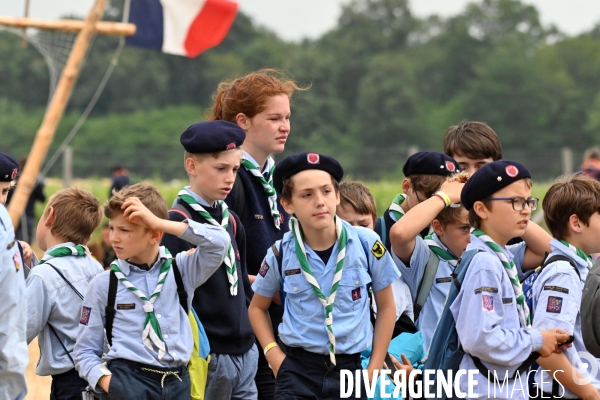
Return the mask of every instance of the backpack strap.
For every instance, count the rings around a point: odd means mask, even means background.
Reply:
[[[174,212],[184,216],[187,219],[193,220],[193,219],[186,208],[181,204],[177,202],[172,208],[167,211],[170,212]],[[234,239],[237,235],[237,223],[234,217],[233,217],[230,212],[229,216],[230,222],[232,224]],[[238,216],[239,218],[239,213]]]
[[[421,311],[430,293],[440,262],[439,258],[433,251],[429,250],[430,252],[430,256],[425,268],[424,274],[419,285],[416,296],[415,295],[416,300],[414,304],[414,320],[417,321]]]
[[[109,286],[108,291],[107,304],[105,308],[105,327],[106,337],[109,345],[112,346],[112,331],[114,319],[116,312],[115,307],[116,295],[117,291],[118,279],[115,273],[111,269],[109,276]]]
[[[581,277],[580,273],[577,268],[575,263],[568,257],[564,256],[565,255],[556,254],[551,257],[547,257],[544,262],[539,272],[541,273],[542,270],[549,265],[558,261],[565,261],[569,263],[573,268],[581,281]]]
[[[172,268],[174,276],[176,283],[178,296],[181,307],[183,308],[186,314],[188,314],[189,310],[187,305],[188,297],[182,278],[181,274],[176,262],[175,258],[172,258]]]
[[[385,245],[386,236],[385,231],[385,221],[383,216],[382,216],[378,218],[375,224],[374,230],[379,236],[384,244]]]
[[[536,352],[532,352],[526,360],[520,365],[512,376],[507,378],[510,380],[514,380],[517,376],[521,376],[528,371],[540,356],[540,353]],[[479,358],[469,354],[478,370],[482,375],[487,377],[490,382],[494,382],[494,376],[484,365]]]
[[[53,268],[60,276],[70,287],[77,295],[82,301],[84,299],[84,297],[71,283],[56,267],[48,262],[45,263],[45,264]]]
[[[280,294],[280,298],[282,305],[284,304],[286,295],[283,289],[284,278],[282,262],[283,256],[283,250],[282,239],[274,243],[271,248],[278,264],[278,270],[280,274],[281,280]],[[279,248],[277,247],[277,243],[279,243]]]

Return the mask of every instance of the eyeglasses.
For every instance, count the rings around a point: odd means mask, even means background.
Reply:
[[[524,211],[526,203],[530,207],[531,211],[535,211],[537,209],[539,200],[538,198],[532,197],[526,199],[522,197],[515,197],[511,198],[489,198],[488,200],[511,201],[513,210],[518,211]]]

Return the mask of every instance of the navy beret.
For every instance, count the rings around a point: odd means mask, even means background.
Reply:
[[[233,149],[242,145],[246,136],[244,131],[239,125],[226,121],[218,120],[206,121],[192,125],[185,130],[180,137],[180,141],[186,151],[194,154],[219,152]]]
[[[275,168],[273,176],[273,181],[274,187],[278,193],[282,193],[283,181],[300,172],[311,169],[321,170],[327,172],[339,183],[343,178],[344,172],[342,167],[339,162],[332,157],[312,152],[308,152],[289,156],[283,159]]]
[[[16,178],[19,171],[19,165],[16,159],[6,154],[0,152],[0,182],[8,182],[12,181]]]
[[[449,176],[461,170],[457,162],[452,158],[442,153],[436,152],[417,152],[409,157],[403,167],[403,172],[406,177],[422,174],[427,175],[434,175]]]
[[[523,165],[515,161],[507,160],[498,160],[485,165],[478,169],[468,180],[461,192],[461,202],[465,209],[470,210],[476,201],[481,201],[507,186],[519,180],[531,178],[529,170]]]

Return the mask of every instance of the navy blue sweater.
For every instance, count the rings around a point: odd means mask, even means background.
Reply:
[[[202,285],[195,290],[192,305],[206,332],[211,349],[211,353],[235,355],[243,354],[250,350],[255,341],[254,334],[249,321],[247,309],[251,290],[245,259],[246,248],[245,231],[238,217],[232,211],[231,216],[236,222],[236,233],[234,237],[233,224],[229,223],[228,230],[237,259],[238,291],[237,296],[230,296],[230,285],[227,278],[225,263]],[[189,243],[170,234],[165,234],[161,243],[174,255],[192,248]],[[182,200],[178,198],[178,203],[183,205],[194,221],[206,223],[207,221]],[[204,207],[215,220],[220,221],[223,216],[220,207]],[[168,219],[175,221],[182,221],[187,218],[180,213],[171,211]]]
[[[241,208],[236,210],[239,196],[238,181],[225,201],[229,207],[237,213],[241,220],[246,232],[247,252],[247,267],[249,275],[257,275],[268,249],[278,240],[282,239],[284,234],[289,230],[289,216],[278,201],[278,208],[283,220],[280,226],[280,230],[276,229],[270,210],[268,198],[260,181],[242,166],[239,170],[237,178],[241,182],[244,192],[244,202]],[[275,335],[277,335],[277,330],[283,314],[283,307],[272,303],[269,311]],[[249,292],[250,299],[253,294]]]

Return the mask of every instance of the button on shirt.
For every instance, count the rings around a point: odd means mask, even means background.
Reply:
[[[113,344],[103,360],[102,355],[104,339],[105,312],[109,283],[109,271],[104,272],[93,279],[88,287],[83,304],[83,309],[74,354],[74,358],[79,372],[92,386],[96,386],[98,380],[103,374],[99,368],[104,360],[123,359],[160,367],[177,367],[187,365],[193,346],[192,334],[187,314],[180,305],[172,267],[167,276],[160,295],[154,303],[154,310],[168,351],[160,361],[156,349],[150,350],[142,343],[142,335],[146,314],[143,309],[143,301],[119,282],[115,302],[116,313],[113,328]],[[205,282],[220,266],[224,259],[226,250],[230,242],[229,234],[221,228],[188,220],[189,226],[179,237],[197,246],[197,250],[176,254],[176,260],[188,297],[188,307],[190,307],[195,288]],[[118,260],[119,267],[131,284],[142,291],[147,297],[152,294],[157,285],[162,263],[165,259],[164,247],[160,246],[158,261],[147,271],[133,265],[124,260]]]
[[[27,311],[27,342],[30,343],[37,335],[40,348],[40,359],[36,368],[36,373],[41,376],[54,375],[66,372],[74,367],[73,363],[50,329],[50,324],[54,328],[60,341],[71,354],[76,340],[81,312],[82,300],[49,264],[57,268],[77,290],[82,296],[93,277],[103,272],[102,266],[88,254],[84,256],[69,256],[53,258],[46,263],[39,265],[32,269],[26,281]],[[69,242],[50,247],[46,253],[63,246],[75,246],[75,243]]]
[[[5,207],[0,204],[0,334],[0,399],[22,399],[27,391],[26,387],[25,372],[29,359],[26,338],[27,313],[25,295],[25,282],[23,274],[23,262],[20,255],[9,215]]]
[[[600,381],[597,373],[600,369],[599,360],[595,358],[586,350],[582,338],[580,308],[583,289],[589,270],[587,262],[581,258],[572,250],[554,238],[550,243],[552,252],[549,256],[560,255],[568,257],[575,263],[580,275],[579,277],[572,265],[565,261],[557,261],[545,267],[536,279],[532,288],[533,296],[532,300],[534,312],[533,327],[540,330],[558,328],[566,330],[575,337],[572,348],[564,349],[563,353],[580,374],[587,379],[600,391]],[[543,371],[540,366],[535,375],[535,382],[547,393],[552,393],[552,377]],[[565,387],[564,398],[576,398],[579,397]],[[597,375],[591,375],[594,371]]]
[[[459,340],[466,354],[462,358],[459,369],[478,370],[469,354],[479,358],[492,375],[496,371],[498,377],[504,377],[507,371],[510,377],[531,353],[542,348],[542,335],[538,329],[524,329],[520,324],[514,291],[508,275],[496,254],[479,238],[471,235],[471,241],[466,250],[482,250],[474,256],[466,273],[461,290],[450,308],[455,321]],[[500,399],[528,399],[527,374],[522,374],[520,380],[509,381],[504,385],[493,385],[483,374],[477,373],[473,376],[477,382],[474,392],[482,399],[489,398],[488,394]],[[524,257],[526,243],[523,242],[503,249],[503,253],[517,264],[522,264]],[[463,392],[467,392],[467,375],[462,375],[460,381],[460,387]]]
[[[399,278],[399,273],[387,251],[381,253],[372,249],[383,249],[378,237],[373,231],[360,227],[353,227],[343,220],[348,238],[343,271],[334,303],[333,316],[333,331],[336,338],[336,354],[353,354],[361,352],[372,345],[373,335],[368,300],[367,286],[370,282],[375,293],[380,291]],[[284,252],[282,261],[284,274],[283,289],[286,293],[283,321],[279,327],[279,335],[284,344],[295,347],[301,347],[310,352],[321,354],[328,354],[328,338],[324,320],[324,308],[301,271],[301,267],[295,252],[295,239],[288,231],[281,242]],[[252,287],[256,294],[272,298],[281,288],[282,279],[273,251],[269,248],[264,263]],[[326,297],[330,294],[340,244],[336,242],[326,266],[319,257],[309,246],[305,244],[307,258],[312,271]]]

